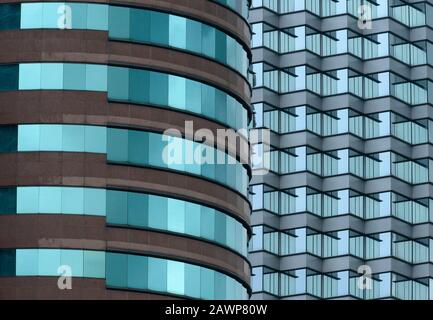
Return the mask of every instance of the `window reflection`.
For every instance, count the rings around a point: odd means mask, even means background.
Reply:
[[[384,217],[392,216],[412,224],[425,223],[433,220],[433,203],[431,198],[415,199],[410,199],[394,192],[384,192],[373,194],[362,194],[353,190],[346,189],[329,192],[322,192],[309,187],[301,187],[283,190],[279,190],[267,185],[260,184],[251,186],[252,193],[251,198],[253,210],[265,210],[271,213],[279,215],[284,215],[308,212],[323,217],[327,217],[350,214],[357,216],[364,219],[374,219]]]

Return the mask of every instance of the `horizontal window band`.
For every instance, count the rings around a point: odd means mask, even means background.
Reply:
[[[125,102],[159,106],[159,107],[189,112],[208,119],[217,121],[235,130],[247,129],[249,123],[247,107],[232,96],[219,89],[201,82],[166,73],[141,69],[95,64],[65,63],[20,63],[22,64],[0,65],[0,91],[31,90],[71,90],[107,92],[108,101]]]
[[[18,186],[20,187],[0,188],[0,215],[15,214],[21,215],[32,214],[53,214],[99,216],[105,217],[107,225],[148,229],[162,232],[166,231],[206,240],[227,247],[243,256],[247,255],[248,232],[246,227],[239,221],[224,212],[200,204],[159,195],[98,188],[65,187],[49,186]]]
[[[16,125],[0,126],[0,133],[1,139],[0,152],[85,152],[106,154],[108,163],[151,167],[182,172],[214,181],[236,191],[246,197],[250,178],[248,168],[230,155],[222,151],[200,143],[178,137],[169,136],[153,132],[106,127],[102,126],[74,125],[34,124],[36,125]]]
[[[108,31],[109,39],[154,44],[184,50],[215,60],[235,70],[247,78],[250,61],[246,50],[242,44],[219,29],[199,21],[176,15],[153,10],[102,4],[64,2],[36,2],[38,3],[0,4],[0,30],[35,29],[74,29]]]
[[[66,286],[68,277],[77,277],[105,279],[107,287],[124,289],[150,291],[199,299],[212,299],[243,300],[248,299],[248,290],[243,284],[231,277],[216,270],[188,263],[149,256],[89,250],[55,249],[16,249],[0,249],[0,277],[23,276],[32,276],[63,277],[63,282]]]

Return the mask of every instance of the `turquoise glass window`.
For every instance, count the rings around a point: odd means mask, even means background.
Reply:
[[[130,68],[93,64],[63,63],[23,63],[18,65],[8,65],[0,66],[0,91],[11,90],[77,90],[106,92],[109,100],[157,106],[163,108],[171,108],[191,112],[221,123],[236,130],[248,128],[248,111],[246,106],[229,94],[215,87],[190,79],[165,73],[141,69]]]
[[[185,150],[187,150],[187,140],[181,138],[171,137],[168,139],[164,139],[162,134],[143,131],[139,131],[113,128],[108,128],[108,152],[107,157],[108,161],[115,163],[125,163],[143,166],[150,166],[186,172],[199,175],[218,182],[246,195],[247,185],[249,180],[247,169],[239,162],[223,152],[212,148],[213,164],[188,164],[185,154]],[[201,143],[191,142],[194,152],[204,146]],[[147,149],[150,153],[148,157],[142,155]],[[219,159],[226,159],[224,164],[218,164]],[[235,174],[236,171],[241,171],[239,175]],[[124,143],[119,144],[120,140]]]
[[[137,42],[147,42],[158,45],[171,47],[192,52],[218,61],[231,67],[246,76],[249,63],[247,52],[240,43],[230,36],[219,30],[206,24],[180,16],[151,10],[101,4],[62,2],[42,3],[25,3],[18,5],[4,4],[0,5],[0,17],[4,18],[0,23],[0,29],[79,29],[108,31],[110,39]],[[234,43],[232,55],[228,55],[223,52],[216,53],[214,48],[225,48],[228,43]],[[209,32],[202,32],[206,27],[214,35],[209,38]],[[228,5],[235,10],[240,9],[236,4]],[[205,45],[211,45],[210,50]]]
[[[106,262],[107,272],[107,285],[110,287],[130,289],[134,289],[172,294],[201,299],[211,299],[238,300],[247,299],[248,295],[246,289],[241,283],[230,277],[215,270],[187,263],[159,258],[134,255],[130,255],[119,253],[107,252]],[[215,289],[222,290],[215,293]]]
[[[184,296],[192,298],[205,299],[242,300],[248,299],[248,292],[244,285],[231,277],[212,269],[183,262],[153,257],[120,253],[87,250],[65,249],[0,249],[0,276],[40,276],[59,277],[64,270],[58,268],[62,266],[69,266],[73,277],[105,279],[107,287],[122,289],[131,289],[164,293]]]

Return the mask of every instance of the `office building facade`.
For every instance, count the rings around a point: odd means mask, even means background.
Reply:
[[[432,203],[433,161],[432,155],[433,127],[433,1],[369,0],[253,0],[250,16],[253,32],[253,69],[256,78],[253,97],[256,127],[271,129],[269,173],[263,176],[253,176],[251,188],[253,237],[250,243],[250,258],[253,269],[252,286],[254,299],[433,299],[433,213]]]
[[[248,185],[251,175],[248,157],[234,151],[229,152],[222,142],[196,141],[186,134],[185,121],[192,121],[196,129],[205,128],[214,133],[220,128],[246,129],[252,117],[250,102],[251,88],[248,78],[251,30],[247,22],[249,0],[173,0],[83,1],[7,1],[0,3],[0,164],[0,299],[157,299],[176,298],[241,300],[249,298],[251,269],[247,257],[247,245],[250,235],[250,204],[248,200]],[[206,152],[226,159],[227,163],[185,163],[186,149],[201,153]],[[167,162],[164,157],[170,145],[182,150],[180,163]],[[177,129],[181,136],[163,134],[166,129]],[[238,133],[240,140],[248,138]]]

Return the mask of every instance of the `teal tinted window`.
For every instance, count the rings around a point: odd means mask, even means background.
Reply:
[[[170,16],[166,13],[151,11],[150,15],[151,27],[150,41],[154,43],[159,43],[165,45],[169,45],[169,20]]]
[[[50,151],[81,152],[106,153],[106,127],[75,125],[18,125],[18,151]]]
[[[219,299],[247,299],[248,296],[245,288],[242,284],[231,278],[217,271],[210,269],[178,261],[168,260],[159,258],[108,252],[106,261],[107,279],[107,285],[112,287],[154,291],[202,299],[216,299],[214,289],[222,289],[218,294]],[[231,285],[232,290],[228,289]]]
[[[148,260],[148,286],[150,290],[163,292],[167,292],[167,275],[168,277],[167,270],[167,260],[157,258],[149,257]]]
[[[148,258],[146,257],[134,255],[127,255],[127,287],[133,289],[146,290],[148,287],[148,277],[146,276],[149,272],[148,265]]]
[[[17,65],[1,65],[0,68],[0,91],[5,91],[16,90],[18,89],[19,73],[19,66]]]
[[[5,125],[1,126],[0,124],[0,152],[12,152],[17,151],[18,126],[16,125]]]
[[[248,112],[245,106],[227,93],[212,86],[190,79],[165,73],[139,69],[92,64],[56,63],[23,63],[19,65],[0,66],[0,90],[79,90],[107,92],[109,100],[129,102],[183,110],[201,115],[236,129],[247,128],[248,124]]]
[[[60,250],[60,265],[64,266],[68,266],[71,268],[71,272],[73,277],[82,277],[84,276],[84,272],[83,267],[84,267],[83,256],[83,251],[81,250]]]
[[[12,214],[16,212],[16,208],[17,192],[16,188],[0,188],[0,214]]]
[[[11,257],[12,251],[8,252],[7,260],[9,264],[8,269],[9,269],[15,257],[15,266],[14,274],[17,276],[58,276],[67,270],[71,270],[72,276],[80,277],[99,278],[105,278],[105,252],[100,251],[80,250],[58,249],[17,249],[14,257]],[[2,258],[1,249],[0,251],[0,258]],[[0,260],[0,266],[4,262]]]
[[[85,250],[55,249],[0,249],[0,276],[46,276],[57,277],[69,269],[74,277],[105,278],[107,287],[130,289],[147,290],[201,299],[213,299],[217,298],[229,300],[248,298],[247,290],[241,283],[230,277],[215,270],[183,262],[152,257],[120,253]],[[218,293],[213,292],[217,289]]]
[[[0,30],[8,30],[19,29],[20,27],[20,23],[21,11],[20,4],[16,3],[18,4],[6,4],[0,5]]]
[[[247,231],[242,223],[215,209],[190,202],[166,197],[141,193],[112,190],[107,190],[107,223],[115,225],[127,225],[133,227],[163,230],[185,234],[209,240],[230,248],[246,256],[247,246]]]
[[[38,29],[42,28],[55,29],[82,29],[108,31],[110,39],[141,42],[149,42],[154,44],[186,50],[215,59],[231,67],[246,76],[249,60],[246,51],[239,42],[217,29],[206,24],[180,16],[150,10],[100,4],[93,4],[65,2],[55,2],[51,3],[24,3],[20,5],[10,4],[0,4],[0,29]],[[233,57],[226,53],[226,42],[238,44],[233,47]],[[230,7],[240,9],[238,5],[230,4]]]
[[[106,257],[106,282],[108,286],[119,287],[127,287],[127,273],[128,259],[127,255],[115,253],[107,252]]]
[[[90,278],[104,278],[106,273],[105,270],[105,260],[106,256],[105,252],[97,251],[84,250],[83,255],[83,276]]]
[[[1,249],[0,252],[0,277],[8,277],[15,276],[16,274],[16,253],[15,249]]]
[[[173,137],[168,138],[159,133],[113,128],[108,128],[108,151],[107,158],[109,162],[126,163],[142,166],[150,166],[163,168],[185,172],[198,175],[216,181],[233,189],[245,195],[249,179],[247,171],[238,161],[223,152],[210,147],[206,147],[211,156],[212,164],[187,164],[187,159],[185,155],[186,150],[192,150],[200,154],[200,149],[205,148],[203,144],[184,139]],[[225,159],[224,164],[219,164],[221,159]],[[149,150],[149,156],[146,155],[146,150]],[[236,174],[238,170],[241,174]],[[187,147],[191,144],[191,148]]]
[[[125,214],[128,210],[128,205],[127,203],[128,197],[127,193],[113,190],[107,190],[107,222],[113,224],[127,224],[127,214]]]
[[[9,215],[15,213],[20,214],[63,214],[86,215],[106,216],[106,190],[102,189],[71,187],[20,187],[16,188],[16,208],[15,212],[10,211],[11,205],[6,202],[2,203],[0,207],[0,211],[8,210]],[[11,190],[4,194],[5,199],[12,197]]]
[[[39,275],[39,253],[37,249],[16,249],[16,276],[30,276]]]

